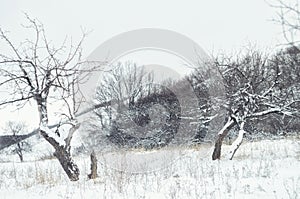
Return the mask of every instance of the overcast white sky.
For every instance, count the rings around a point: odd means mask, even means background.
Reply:
[[[88,30],[92,30],[84,45],[85,56],[87,56],[100,44],[115,35],[131,30],[143,28],[160,28],[167,29],[178,32],[192,39],[196,42],[208,53],[217,52],[221,50],[230,52],[240,48],[250,43],[255,43],[260,47],[265,47],[272,48],[277,45],[285,42],[281,34],[281,27],[270,21],[275,17],[275,10],[268,5],[264,0],[228,0],[224,1],[210,0],[191,0],[187,1],[165,0],[153,0],[149,1],[135,0],[111,0],[107,1],[97,0],[87,0],[83,1],[67,0],[53,0],[49,1],[35,0],[2,0],[0,8],[0,26],[6,30],[11,31],[11,37],[17,41],[21,41],[25,36],[20,24],[25,21],[23,12],[28,13],[31,17],[37,18],[44,24],[49,38],[56,42],[61,42],[66,35],[73,36],[74,39],[79,38],[81,26]],[[7,112],[0,111],[0,127],[5,120],[14,119],[14,115]],[[27,120],[34,119],[27,116]]]
[[[260,46],[271,46],[284,41],[280,33],[281,31],[280,26],[276,25],[270,21],[275,15],[275,11],[263,0],[228,0],[224,1],[210,0],[191,0],[187,1],[165,0],[153,0],[149,1],[133,0],[111,0],[107,1],[99,0],[87,0],[83,1],[69,0],[53,0],[49,1],[33,0],[3,0],[0,9],[0,26],[8,30],[15,31],[16,37],[21,39],[23,35],[20,29],[20,23],[25,20],[22,12],[26,12],[30,15],[39,19],[45,24],[49,37],[56,41],[62,40],[65,35],[79,36],[81,26],[93,31],[86,40],[85,51],[88,54],[102,42],[117,34],[134,29],[145,28],[162,28],[176,31],[185,35],[194,40],[208,52],[222,50],[230,51],[250,42],[256,43]]]

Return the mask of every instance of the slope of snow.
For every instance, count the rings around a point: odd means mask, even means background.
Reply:
[[[143,198],[148,199],[153,198],[157,199],[162,198],[244,198],[300,198],[300,148],[299,139],[288,139],[283,140],[264,141],[249,143],[243,143],[232,161],[224,159],[231,147],[225,146],[221,149],[224,155],[222,161],[211,161],[212,148],[208,146],[202,146],[193,148],[167,149],[152,152],[130,151],[98,154],[98,173],[99,177],[95,180],[88,180],[86,176],[89,172],[90,162],[89,157],[83,156],[74,158],[81,170],[81,179],[77,182],[70,182],[65,175],[56,158],[42,161],[31,161],[22,163],[12,162],[0,163],[0,198],[109,198]],[[143,155],[158,153],[167,157],[171,154],[180,154],[170,162],[171,158],[159,158],[160,162],[159,168],[155,169],[154,161],[141,161],[145,168],[144,173],[139,166],[139,173],[128,169],[128,164],[138,164],[137,158],[143,159]],[[153,168],[152,172],[147,166]],[[119,164],[117,170],[115,164]],[[117,161],[123,158],[122,162]]]

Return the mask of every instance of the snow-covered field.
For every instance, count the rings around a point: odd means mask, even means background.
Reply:
[[[168,149],[150,152],[156,155],[149,156],[149,152],[135,151],[108,153],[102,154],[98,152],[98,173],[99,177],[95,180],[88,180],[86,176],[89,172],[90,160],[88,156],[76,157],[75,159],[81,170],[81,179],[77,182],[70,182],[62,170],[57,160],[53,159],[26,162],[22,163],[16,162],[0,163],[0,198],[109,198],[141,198],[145,199],[152,198],[158,199],[163,198],[237,198],[300,198],[300,145],[299,138],[290,138],[283,140],[269,140],[243,144],[232,161],[224,159],[220,161],[211,161],[210,157],[212,150],[211,146],[205,146],[186,149]],[[132,167],[132,165],[139,165],[139,159],[144,167],[144,173],[142,167]],[[225,144],[223,148],[223,155],[229,149]],[[154,157],[158,158],[156,162]]]

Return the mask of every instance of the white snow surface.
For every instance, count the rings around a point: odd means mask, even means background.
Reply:
[[[90,157],[84,155],[75,157],[75,161],[79,166],[81,173],[79,182],[70,182],[56,159],[37,160],[20,163],[15,158],[13,162],[0,162],[0,199],[13,198],[105,198],[109,199],[120,198],[128,198],[132,199],[139,198],[149,199],[180,198],[250,198],[300,198],[300,148],[299,137],[279,140],[269,140],[253,142],[244,142],[240,147],[233,160],[226,160],[226,155],[230,148],[227,144],[223,146],[222,151],[224,155],[220,161],[211,161],[212,146],[208,145],[189,148],[172,148],[164,149],[150,153],[181,153],[181,157],[171,162],[166,162],[165,167],[151,172],[146,168],[147,172],[134,173],[123,170],[114,170],[109,163],[112,157],[111,153],[128,159],[125,164],[136,163],[130,160],[130,157],[137,154],[148,154],[149,152],[132,150],[128,151],[105,153],[98,152],[98,178],[94,180],[87,180],[90,166]],[[144,166],[150,167],[152,163],[150,162]]]

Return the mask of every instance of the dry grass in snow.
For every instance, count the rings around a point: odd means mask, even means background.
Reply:
[[[77,182],[70,182],[65,175],[56,159],[20,163],[16,162],[0,163],[0,198],[105,198],[109,199],[116,198],[135,198],[152,199],[167,198],[171,199],[180,198],[284,198],[300,198],[300,146],[299,139],[287,139],[283,140],[264,141],[249,143],[243,143],[232,161],[224,159],[225,155],[221,161],[211,161],[211,154],[212,150],[211,146],[205,146],[186,149],[182,148],[178,149],[175,148],[149,152],[137,151],[114,152],[102,154],[98,152],[98,173],[99,177],[95,180],[87,180],[87,174],[89,173],[90,161],[88,156],[79,157],[75,158],[81,170],[81,179]],[[222,150],[224,155],[229,148],[225,145]]]

